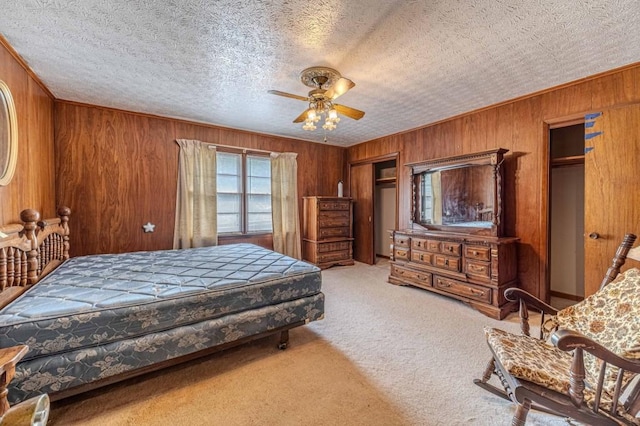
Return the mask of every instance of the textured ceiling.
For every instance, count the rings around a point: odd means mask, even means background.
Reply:
[[[57,98],[320,142],[324,137],[322,128],[308,133],[292,122],[306,107],[305,102],[267,94],[267,90],[274,89],[305,96],[309,89],[298,80],[301,69],[317,65],[334,67],[357,84],[337,102],[367,112],[359,122],[344,117],[336,130],[327,133],[328,143],[346,146],[432,123],[439,120],[627,64],[640,61],[640,3],[636,0],[412,0],[315,0],[218,0],[0,0],[0,31]]]

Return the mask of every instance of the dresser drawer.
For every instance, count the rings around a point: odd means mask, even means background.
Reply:
[[[464,251],[466,259],[473,259],[486,261],[490,261],[491,257],[491,250],[489,247],[479,246],[465,246],[465,251]]]
[[[347,210],[323,210],[318,212],[318,218],[322,219],[327,218],[350,218],[350,212]]]
[[[408,236],[395,234],[393,239],[395,247],[403,247],[408,248],[409,246],[410,239]]]
[[[350,227],[328,227],[326,228],[319,228],[319,234],[320,238],[341,237],[350,237]]]
[[[428,273],[429,272],[416,271],[396,265],[391,264],[391,275],[408,281],[412,283],[420,286],[424,286],[431,287],[432,283],[432,274]]]
[[[425,249],[432,252],[440,252],[440,250],[441,242],[436,240],[427,240]]]
[[[318,253],[318,263],[330,262],[334,261],[347,260],[351,258],[349,250],[345,250],[341,251],[322,253]]]
[[[475,261],[466,259],[465,264],[465,273],[485,278],[491,278],[491,264],[488,262]]]
[[[397,260],[409,260],[409,250],[405,248],[394,248],[394,259]]]
[[[432,261],[433,254],[428,252],[423,252],[415,250],[411,250],[411,259],[413,262],[425,264],[431,265]]]
[[[490,303],[491,301],[491,289],[460,282],[454,280],[436,276],[433,280],[433,286],[441,290],[454,294],[483,302]]]
[[[428,240],[422,238],[418,238],[414,237],[412,238],[411,239],[411,247],[420,250],[427,250],[427,244]]]
[[[350,208],[350,203],[349,199],[344,201],[319,201],[318,206],[320,210],[349,210]]]
[[[350,225],[350,221],[349,217],[343,217],[339,216],[333,217],[329,216],[325,217],[320,216],[318,220],[318,225],[320,228],[333,227],[347,227]]]
[[[460,271],[460,258],[453,257],[449,256],[434,254],[432,264],[437,267],[448,270],[458,272]]]
[[[333,252],[331,251],[349,250],[351,247],[351,241],[341,241],[339,242],[318,243],[317,248],[318,253]]]
[[[441,244],[441,252],[447,254],[453,255],[456,256],[460,256],[461,252],[461,243],[443,242]]]

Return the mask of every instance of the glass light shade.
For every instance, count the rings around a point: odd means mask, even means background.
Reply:
[[[325,122],[324,126],[323,124],[323,129],[328,130],[330,131],[335,129],[336,127],[336,126],[332,121],[327,119]]]
[[[317,116],[315,110],[311,109],[310,109],[307,114],[307,121],[316,121]]]

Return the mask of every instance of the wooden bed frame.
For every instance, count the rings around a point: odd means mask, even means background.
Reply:
[[[61,207],[57,209],[58,218],[40,220],[40,213],[32,209],[23,210],[20,215],[23,224],[13,224],[0,226],[0,309],[7,305],[29,288],[33,286],[69,258],[69,230],[68,223],[71,211],[68,207]],[[125,372],[90,383],[50,394],[51,402],[89,391],[137,376],[162,369],[201,357],[258,339],[279,333],[278,349],[288,348],[289,338],[289,330],[307,324],[304,320],[229,342],[198,351],[169,360]],[[7,391],[5,383],[0,385],[0,406],[4,400],[7,407],[6,398]]]
[[[0,227],[0,308],[4,307],[62,263],[69,258],[69,230],[68,223],[71,210],[67,207],[60,207],[57,212],[59,217],[40,221],[40,213],[32,209],[23,210],[19,215],[24,224],[13,224]]]

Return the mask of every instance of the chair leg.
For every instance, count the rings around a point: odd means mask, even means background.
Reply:
[[[487,365],[487,366],[483,375],[481,379],[482,382],[485,383],[490,379],[495,370],[495,361],[493,356]]]
[[[488,383],[491,377],[495,372],[495,359],[491,358],[481,378],[482,379],[474,379],[473,382],[480,387],[508,401],[511,401],[505,390],[500,389]]]
[[[525,426],[526,420],[529,410],[531,406],[531,401],[525,398],[522,404],[517,404],[516,412],[512,420],[511,426]]]

